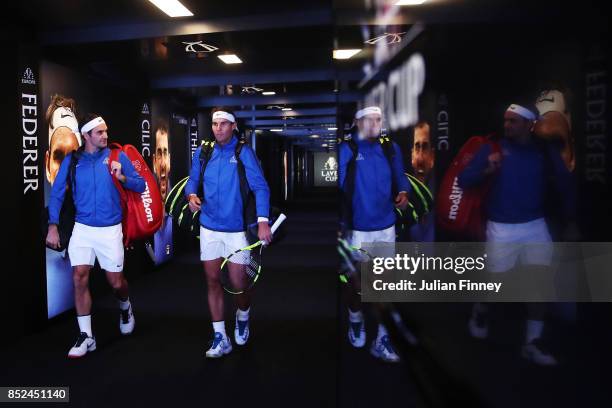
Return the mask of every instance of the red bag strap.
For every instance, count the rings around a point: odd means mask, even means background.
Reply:
[[[122,151],[122,146],[117,143],[112,143],[108,146],[110,147],[110,152],[108,164],[110,174],[111,172],[111,177],[116,187],[119,192],[121,198],[122,206],[124,206],[127,199],[125,195],[125,191],[120,181],[112,174],[111,165],[113,161],[119,161],[119,156]]]

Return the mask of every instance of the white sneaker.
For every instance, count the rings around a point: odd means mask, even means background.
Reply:
[[[373,341],[370,351],[373,356],[381,359],[386,362],[396,363],[400,361],[400,357],[396,354],[392,346],[388,335],[385,335],[380,338]]]
[[[74,346],[70,349],[68,354],[68,358],[79,358],[84,356],[88,352],[96,350],[96,342],[94,337],[89,337],[86,332],[81,332]]]
[[[216,332],[210,348],[206,352],[205,356],[208,358],[219,358],[224,355],[229,354],[232,350],[232,346],[228,338],[222,334],[218,332]]]
[[[135,320],[131,304],[127,310],[120,310],[120,326],[119,324],[121,334],[128,335],[132,333],[134,329],[135,324]]]
[[[242,321],[238,319],[238,313],[236,313],[235,326],[234,334],[236,345],[245,345],[249,337],[249,320]]]
[[[554,356],[542,345],[541,339],[536,339],[531,342],[523,345],[522,350],[522,356],[526,359],[538,365],[543,366],[556,366],[558,363]]]
[[[360,348],[364,346],[366,341],[366,336],[364,320],[362,320],[357,322],[353,322],[349,321],[348,335],[349,341],[352,346],[356,348]]]

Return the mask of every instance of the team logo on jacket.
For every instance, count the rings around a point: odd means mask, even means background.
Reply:
[[[231,157],[229,161],[231,163],[237,163],[237,161],[235,157],[235,155]]]
[[[103,162],[103,164],[108,165],[109,161],[109,159],[110,158],[106,157]]]
[[[359,152],[356,159],[357,161],[364,160],[365,160],[364,156],[360,153]]]

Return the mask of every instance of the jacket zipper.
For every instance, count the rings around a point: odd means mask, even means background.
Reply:
[[[96,171],[95,172],[96,168],[97,161],[95,160],[94,160],[92,168],[93,170],[93,179],[94,183],[93,187],[94,195],[94,220],[98,221],[97,220],[97,204],[96,185],[96,179],[95,175]]]

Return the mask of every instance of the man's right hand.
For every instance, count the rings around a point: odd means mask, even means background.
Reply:
[[[58,229],[56,224],[50,224],[48,228],[48,233],[46,239],[46,245],[50,247],[55,249],[59,249],[60,245],[60,239]]]
[[[201,206],[201,202],[200,198],[197,195],[193,194],[189,196],[189,207],[191,211],[193,213],[200,210]]]
[[[488,166],[485,170],[485,174],[489,175],[497,171],[501,166],[501,153],[499,152],[494,152],[488,156]]]

